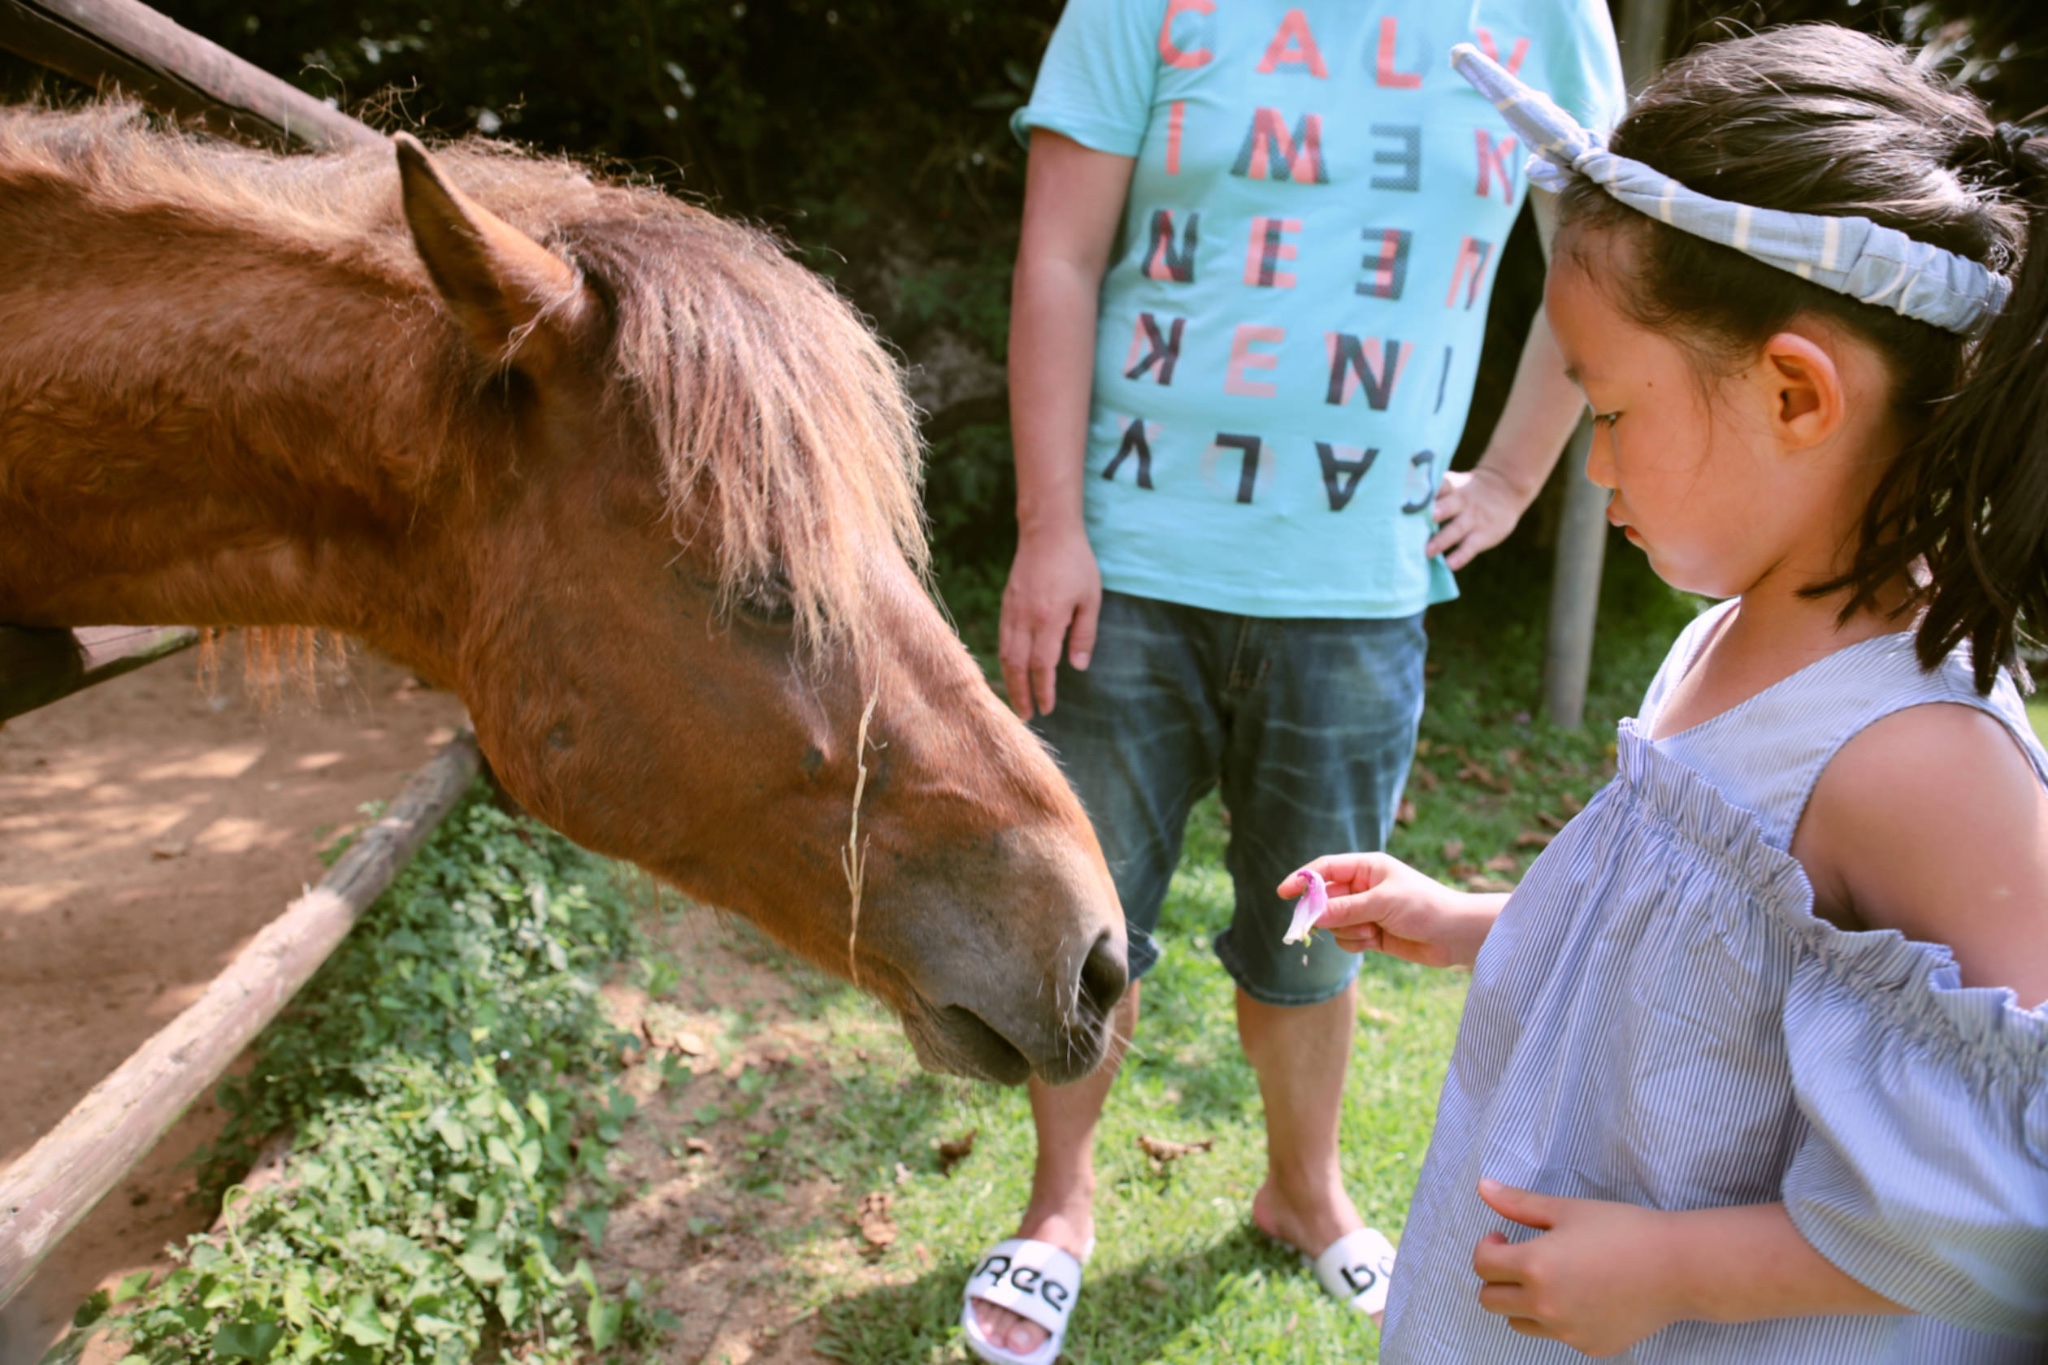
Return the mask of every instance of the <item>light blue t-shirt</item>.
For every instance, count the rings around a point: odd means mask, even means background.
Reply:
[[[1450,68],[1449,48],[1472,40],[1593,128],[1611,127],[1622,110],[1624,85],[1605,0],[1483,0],[1406,4],[1309,0],[1069,0],[1015,131],[1046,128],[1096,150],[1136,159],[1121,235],[1102,285],[1084,500],[1088,533],[1109,589],[1216,610],[1268,617],[1402,618],[1457,593],[1447,568],[1424,557],[1434,493],[1466,421],[1496,264],[1525,192],[1525,152],[1496,111]]]

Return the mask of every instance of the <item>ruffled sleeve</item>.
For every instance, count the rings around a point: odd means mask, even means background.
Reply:
[[[2010,990],[1963,987],[1947,950],[1908,941],[1895,932],[1844,933],[1811,920],[1787,994],[1784,1022],[1795,1095],[1809,1128],[1787,1171],[1782,1192],[1794,1225],[1826,1259],[1877,1293],[1917,1312],[1978,1331],[2048,1339],[2048,1012],[2022,1010]]]

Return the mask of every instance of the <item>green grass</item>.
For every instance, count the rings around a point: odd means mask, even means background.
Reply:
[[[1264,1174],[1264,1137],[1255,1078],[1236,1045],[1231,983],[1208,948],[1231,911],[1223,816],[1212,798],[1197,809],[1164,915],[1168,952],[1148,980],[1139,1034],[1099,1130],[1098,1248],[1070,1329],[1067,1357],[1091,1365],[1156,1362],[1376,1360],[1376,1330],[1323,1295],[1297,1258],[1250,1227],[1248,1205]],[[1515,876],[1484,859],[1517,852],[1514,840],[1606,779],[1615,719],[1628,712],[1692,607],[1649,576],[1635,555],[1611,566],[1587,724],[1569,732],[1530,718],[1538,703],[1545,565],[1530,556],[1487,563],[1467,577],[1468,601],[1433,613],[1430,699],[1412,823],[1399,829],[1392,850],[1436,874]],[[967,1360],[956,1325],[961,1286],[976,1256],[1011,1231],[1027,1196],[1033,1141],[1024,1096],[922,1075],[877,1009],[848,993],[832,993],[824,1007],[846,1049],[832,1060],[838,1090],[832,1132],[817,1135],[813,1158],[846,1189],[894,1189],[900,1255],[916,1270],[881,1286],[827,1273],[798,1290],[819,1307],[824,1352],[850,1365]],[[1468,977],[1371,957],[1361,973],[1360,1020],[1340,1124],[1347,1182],[1366,1219],[1397,1235],[1425,1151]],[[1135,1142],[1140,1134],[1216,1144],[1156,1175]],[[793,1265],[827,1264],[846,1227],[828,1222],[803,1233],[788,1250]],[[974,1153],[948,1177],[939,1173],[932,1143],[979,1130]]]
[[[2027,706],[2029,716],[2036,734],[2044,744],[2048,744],[2048,701],[2037,697],[2028,701]]]

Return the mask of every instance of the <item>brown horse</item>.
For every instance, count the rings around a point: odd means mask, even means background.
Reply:
[[[0,620],[33,625],[140,622],[319,627],[356,636],[463,697],[492,765],[516,799],[573,838],[750,918],[803,955],[872,989],[896,1009],[926,1066],[1005,1081],[1075,1078],[1095,1065],[1126,974],[1115,894],[1085,816],[1049,758],[999,704],[923,589],[915,427],[896,369],[851,309],[767,238],[650,190],[599,183],[579,167],[480,144],[429,154],[417,144],[290,159],[150,129],[131,107],[0,111]]]

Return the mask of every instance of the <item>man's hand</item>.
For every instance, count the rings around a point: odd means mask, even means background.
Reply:
[[[1444,555],[1451,570],[1461,570],[1482,552],[1500,543],[1511,533],[1531,498],[1496,470],[1483,466],[1469,472],[1449,471],[1443,477],[1433,509],[1438,529],[1425,548],[1428,556]]]
[[[1471,964],[1507,897],[1499,895],[1476,895],[1457,892],[1384,853],[1353,853],[1321,857],[1307,865],[1325,878],[1330,896],[1329,908],[1316,927],[1332,930],[1339,946],[1351,952],[1377,951],[1422,965],[1440,967]],[[1290,898],[1303,893],[1306,881],[1297,873],[1279,885],[1279,895]]]
[[[1083,529],[1079,525],[1058,533],[1027,533],[1021,537],[1002,601],[999,635],[999,655],[1005,686],[1013,709],[1023,720],[1054,710],[1056,669],[1064,646],[1073,668],[1086,670],[1094,646],[1102,592],[1100,571]]]
[[[1478,1196],[1503,1217],[1544,1234],[1527,1241],[1511,1244],[1500,1232],[1489,1233],[1476,1246],[1472,1266],[1483,1282],[1478,1299],[1484,1310],[1507,1317],[1510,1328],[1523,1335],[1556,1340],[1594,1357],[1612,1356],[1687,1315],[1680,1256],[1684,1217],[1623,1203],[1548,1196],[1481,1179]]]

